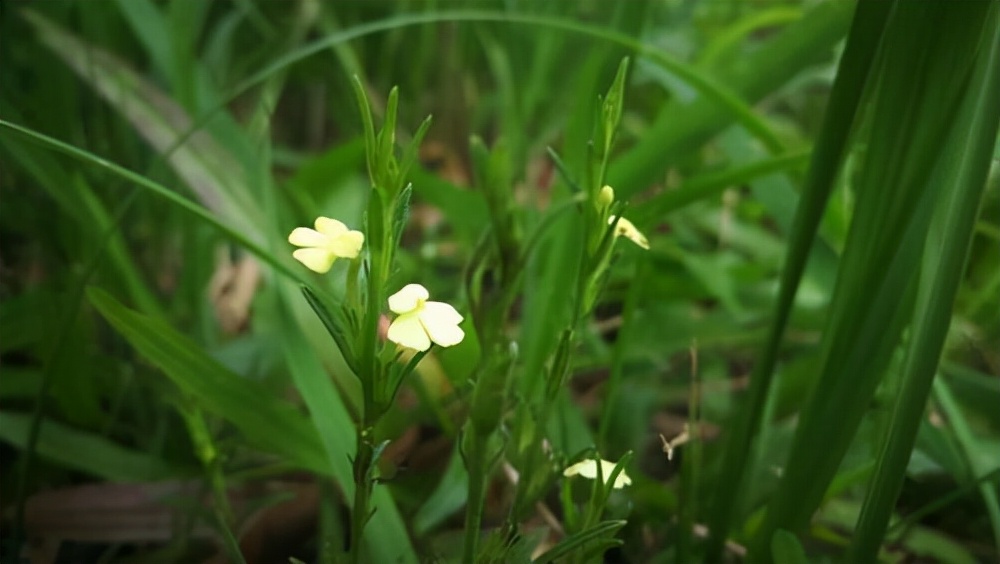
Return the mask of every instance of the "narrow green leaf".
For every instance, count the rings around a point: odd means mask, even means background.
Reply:
[[[193,215],[248,249],[248,250],[286,276],[302,283],[306,282],[299,270],[290,269],[287,261],[280,260],[241,232],[223,222],[206,209],[171,190],[136,173],[88,152],[23,126],[0,119],[0,126],[16,132],[50,149],[64,153],[78,160],[106,169],[115,175],[154,193]]]
[[[206,206],[258,243],[263,239],[257,207],[250,200],[245,188],[248,183],[245,171],[236,156],[207,133],[199,130],[182,107],[112,54],[90,45],[33,11],[25,11],[21,14],[37,31],[41,40],[99,94],[112,104],[155,149],[168,154],[167,161]],[[117,103],[124,98],[131,101],[127,104]]]
[[[892,11],[883,38],[868,143],[856,187],[858,197],[824,334],[820,376],[811,398],[803,410],[785,470],[755,543],[764,543],[778,527],[797,532],[806,526],[836,473],[907,325],[912,319],[922,252],[946,186],[938,177],[943,167],[941,141],[949,137],[976,61],[975,53],[990,4],[961,4],[961,9],[948,4],[926,3]]]
[[[569,536],[534,560],[534,564],[544,564],[556,561],[586,547],[592,543],[604,544],[609,547],[620,543],[621,541],[605,538],[613,535],[625,525],[628,521],[620,520],[609,520],[598,524],[584,531]]]
[[[901,487],[947,333],[953,304],[960,284],[973,234],[973,228],[989,170],[992,149],[1000,124],[1000,12],[995,4],[990,4],[975,71],[965,94],[962,107],[939,151],[942,165],[932,182],[947,187],[933,224],[923,262],[919,294],[903,369],[903,381],[894,408],[888,436],[880,454],[875,477],[865,501],[849,554],[852,561],[863,561],[876,555]],[[996,501],[996,488],[984,484],[983,493],[990,511],[996,545],[1000,551],[1000,514]],[[965,32],[971,32],[982,19],[978,12],[966,13],[968,25]],[[983,473],[983,469],[974,469],[973,475]],[[957,430],[961,421],[951,421]]]
[[[744,184],[756,178],[779,172],[795,170],[803,167],[809,163],[811,154],[808,150],[788,153],[778,156],[764,159],[748,164],[736,165],[721,171],[704,173],[685,181],[678,187],[658,194],[635,209],[631,215],[636,225],[649,225],[660,221],[669,214],[689,204],[721,195],[727,188]]]
[[[288,462],[323,475],[331,475],[331,467],[323,452],[323,447],[315,430],[305,416],[291,405],[277,398],[260,384],[231,373],[192,342],[161,321],[136,313],[126,308],[105,292],[96,288],[90,288],[87,293],[91,302],[112,326],[142,354],[165,373],[180,389],[189,394],[207,410],[231,422],[244,433],[251,443],[285,458]]]
[[[364,132],[366,159],[369,177],[374,181],[377,167],[375,158],[376,140],[374,124],[368,99],[363,85],[358,75],[352,76],[352,86],[354,90],[359,108]]]
[[[345,361],[354,374],[360,374],[359,367],[356,356],[348,336],[350,332],[342,318],[335,317],[326,306],[318,295],[308,286],[302,285],[301,289],[304,296],[337,345]]]
[[[672,161],[683,153],[694,150],[735,120],[754,132],[755,136],[765,135],[766,125],[752,123],[759,118],[742,110],[747,106],[735,106],[727,96],[718,95],[690,79],[688,83],[702,93],[693,103],[671,102],[660,112],[653,124],[638,143],[611,165],[609,182],[625,199],[659,180]],[[829,52],[842,38],[850,23],[855,4],[844,2],[820,3],[807,12],[801,20],[789,26],[761,47],[732,65],[734,69],[724,73],[727,94],[736,92],[746,100],[755,101],[768,94],[815,62],[821,54]],[[859,67],[850,66],[847,61],[854,62],[846,50],[840,69],[867,69],[869,62],[858,60]],[[831,107],[826,115],[837,114]],[[728,111],[719,111],[724,103]],[[669,70],[674,70],[673,66],[662,65]],[[889,4],[884,1],[871,4]],[[663,64],[654,58],[653,62]]]
[[[100,435],[64,425],[55,421],[43,420],[41,426],[36,448],[39,455],[66,467],[85,472],[96,477],[119,482],[140,482],[166,479],[180,474],[197,475],[198,469],[193,467],[188,469],[179,468],[149,454],[128,449]],[[27,447],[32,415],[10,412],[0,412],[0,439],[22,449]]]
[[[412,185],[408,184],[403,188],[396,202],[396,206],[394,213],[392,230],[393,236],[393,242],[396,248],[399,248],[403,232],[404,232],[409,221],[410,209],[410,201],[412,193]]]
[[[416,162],[422,142],[432,123],[432,116],[427,116],[418,128],[413,137],[407,145],[400,159],[399,170],[399,177],[404,180],[407,176],[413,164]]]
[[[720,559],[734,510],[738,505],[738,493],[746,472],[751,443],[760,425],[783,335],[794,304],[795,295],[839,167],[872,63],[891,5],[883,2],[866,2],[859,5],[831,94],[820,135],[812,154],[809,171],[794,220],[784,268],[782,272],[776,313],[763,351],[756,363],[750,379],[750,388],[726,439],[722,469],[714,495],[709,521],[710,539],[706,555],[709,562]]]

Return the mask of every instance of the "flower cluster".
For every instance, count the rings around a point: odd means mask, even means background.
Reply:
[[[428,301],[429,293],[426,288],[418,284],[409,284],[388,298],[388,308],[399,316],[389,326],[387,338],[400,346],[422,352],[428,350],[432,343],[444,347],[456,345],[464,339],[464,331],[458,326],[464,319],[453,306],[440,302]],[[310,269],[318,273],[328,273],[337,258],[356,259],[364,243],[364,233],[350,229],[341,221],[321,216],[315,222],[315,229],[300,227],[293,230],[288,238],[289,242],[301,248],[293,251],[293,257]]]

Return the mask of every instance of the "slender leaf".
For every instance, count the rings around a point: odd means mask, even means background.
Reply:
[[[39,455],[66,467],[76,469],[106,480],[125,482],[140,482],[165,479],[182,474],[196,475],[197,468],[180,468],[150,454],[128,449],[103,436],[64,425],[55,421],[45,420],[41,427],[36,449]],[[2,412],[0,416],[0,439],[20,448],[27,448],[32,418],[30,414]]]
[[[91,302],[116,330],[150,361],[163,370],[166,376],[184,392],[191,395],[205,409],[231,422],[245,434],[250,442],[285,458],[288,462],[323,475],[330,475],[332,471],[317,433],[307,418],[291,405],[275,397],[259,383],[245,379],[229,371],[205,353],[195,344],[161,321],[134,312],[124,307],[108,294],[97,288],[90,288],[87,294]]]

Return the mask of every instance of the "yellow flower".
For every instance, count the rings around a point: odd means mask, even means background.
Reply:
[[[338,258],[347,258],[352,259],[358,256],[364,241],[364,234],[359,231],[349,230],[345,224],[337,220],[324,217],[318,217],[315,222],[315,230],[302,227],[294,229],[288,237],[288,241],[292,244],[303,248],[294,251],[293,256],[308,268],[318,273],[325,273],[330,270],[334,261]]]
[[[570,477],[577,474],[589,479],[597,479],[597,463],[592,459],[587,459],[570,466],[564,470],[563,476]],[[617,464],[602,459],[600,462],[602,476],[606,484]],[[632,484],[632,482],[623,469],[617,476],[614,484],[614,488],[619,489]]]
[[[646,250],[650,248],[647,238],[628,220],[624,218],[619,218],[615,231],[615,236],[624,236],[640,247]],[[609,225],[615,222],[616,216],[611,216],[608,221]]]
[[[428,351],[432,342],[443,347],[454,346],[464,339],[464,332],[458,325],[464,319],[453,306],[445,303],[428,301],[429,295],[427,289],[418,284],[409,284],[388,298],[389,309],[399,316],[389,326],[387,336],[389,340],[402,346],[420,351]]]

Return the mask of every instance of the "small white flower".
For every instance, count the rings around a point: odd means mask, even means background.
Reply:
[[[597,463],[592,459],[587,459],[568,467],[564,470],[563,476],[570,477],[577,474],[589,479],[597,479]],[[606,484],[616,466],[616,463],[601,459],[600,462],[602,476]],[[617,477],[614,484],[614,488],[619,489],[632,484],[632,482],[623,469]]]
[[[427,289],[418,284],[409,284],[388,298],[389,309],[399,315],[390,325],[387,334],[389,340],[402,346],[419,351],[427,351],[433,343],[445,347],[456,345],[464,339],[464,332],[459,326],[463,319],[454,307],[445,303],[428,301],[429,295]]]
[[[615,229],[615,236],[624,236],[640,247],[646,250],[650,248],[647,238],[628,220],[624,218],[620,218]],[[615,222],[616,216],[610,216],[608,221],[609,225]]]
[[[315,230],[302,227],[294,229],[288,237],[288,241],[292,244],[303,248],[294,251],[293,256],[308,268],[318,273],[327,273],[337,258],[347,258],[352,259],[358,256],[364,241],[364,234],[359,231],[349,230],[345,224],[337,220],[325,217],[320,217],[315,220]]]

